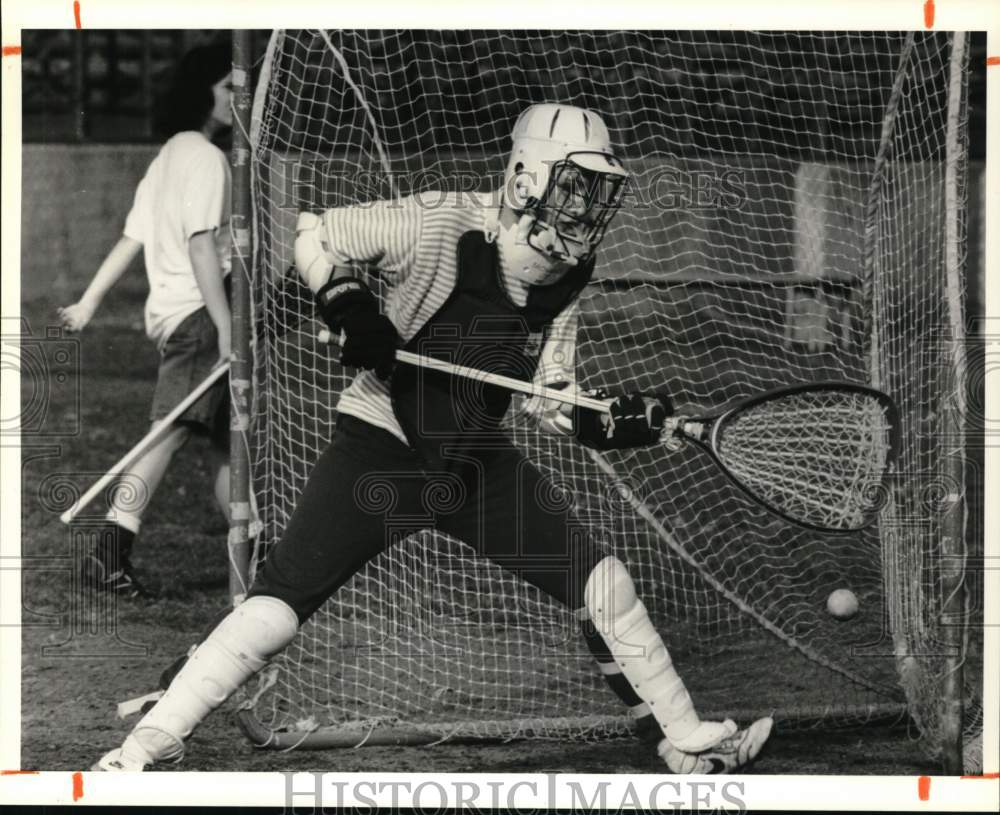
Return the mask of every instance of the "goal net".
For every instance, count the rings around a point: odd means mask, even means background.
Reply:
[[[954,721],[955,634],[940,625],[949,593],[960,579],[964,508],[954,371],[960,367],[966,158],[965,63],[961,34],[858,33],[442,31],[277,31],[271,38],[255,95],[252,134],[254,385],[248,440],[252,486],[261,521],[253,553],[257,569],[279,540],[314,462],[332,437],[338,394],[352,376],[315,337],[319,327],[291,269],[296,214],[419,192],[489,190],[500,185],[515,117],[530,103],[562,101],[601,113],[634,179],[599,251],[595,280],[582,294],[576,377],[583,385],[615,391],[669,389],[680,411],[706,412],[772,387],[842,379],[884,388],[899,404],[906,443],[877,528],[835,536],[797,528],[751,503],[697,448],[661,448],[599,454],[535,430],[516,402],[507,420],[514,441],[543,471],[553,473],[580,520],[597,528],[636,578],[638,589],[703,714],[748,716],[773,712],[786,726],[854,723],[911,712],[932,751],[942,750]],[[255,741],[282,746],[435,741],[455,737],[593,737],[628,733],[633,725],[603,680],[578,633],[571,611],[477,555],[467,543],[430,532],[408,537],[409,518],[388,524],[385,551],[330,600],[260,679],[242,723]],[[850,588],[860,600],[860,613],[845,622],[827,614],[826,599],[836,588]]]

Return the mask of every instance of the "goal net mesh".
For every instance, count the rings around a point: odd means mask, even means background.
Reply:
[[[595,454],[563,438],[541,435],[515,406],[507,420],[514,441],[544,471],[554,474],[582,522],[594,525],[626,564],[701,712],[721,715],[771,713],[788,723],[854,723],[909,706],[931,746],[938,740],[940,685],[946,667],[935,644],[943,599],[936,557],[949,506],[962,513],[963,484],[943,454],[962,445],[942,431],[955,389],[953,328],[963,293],[948,298],[947,239],[964,252],[965,109],[948,131],[950,34],[693,32],[395,31],[276,31],[269,44],[255,99],[252,139],[254,255],[252,292],[257,338],[249,449],[259,523],[254,566],[258,569],[279,540],[313,464],[332,436],[339,392],[353,377],[315,337],[319,326],[291,268],[296,214],[425,191],[494,189],[500,185],[515,117],[532,102],[560,102],[591,108],[605,117],[617,152],[633,175],[629,192],[599,251],[595,279],[582,295],[576,368],[581,385],[620,391],[668,389],[681,412],[705,413],[770,388],[825,379],[877,384],[898,401],[906,444],[881,524],[860,534],[833,535],[796,528],[749,501],[693,446]],[[589,655],[570,611],[477,555],[468,544],[431,532],[409,537],[387,524],[385,550],[303,626],[293,645],[261,676],[251,714],[262,730],[308,743],[361,743],[415,731],[416,738],[614,735],[632,727]],[[852,589],[861,611],[849,621],[830,616],[825,599],[836,588]]]

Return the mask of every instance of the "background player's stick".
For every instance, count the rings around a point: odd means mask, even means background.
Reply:
[[[105,488],[160,440],[172,427],[177,418],[230,369],[230,362],[225,362],[217,367],[158,424],[118,461],[67,510],[59,517],[62,522],[68,524]],[[289,270],[268,293],[271,323],[265,324],[261,312],[255,325],[254,335],[251,339],[251,348],[258,342],[282,337],[300,328],[302,324],[313,318],[312,309],[302,305],[311,301],[311,292]],[[226,282],[228,287],[230,280],[228,276]]]
[[[163,438],[171,430],[176,419],[180,416],[210,388],[217,380],[228,372],[230,367],[229,361],[213,369],[207,377],[200,383],[151,430],[78,499],[59,517],[63,523],[68,524],[103,490],[123,472]]]
[[[886,497],[885,483],[899,448],[899,424],[897,407],[884,392],[851,383],[831,382],[793,386],[765,392],[743,401],[721,413],[696,417],[675,416],[668,419],[661,437],[665,443],[692,442],[703,448],[720,468],[747,496],[782,518],[811,529],[836,532],[856,531],[872,524]],[[610,402],[547,387],[397,349],[397,361],[474,380],[534,396],[608,412]],[[322,331],[319,340],[331,342],[330,332]]]

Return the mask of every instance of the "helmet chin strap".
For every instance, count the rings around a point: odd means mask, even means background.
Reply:
[[[553,264],[561,263],[571,267],[578,265],[578,259],[570,254],[557,251],[556,246],[556,233],[553,227],[540,223],[537,213],[531,211],[525,211],[518,220],[515,227],[515,243],[529,248],[546,260]],[[534,236],[534,244],[530,239]]]
[[[497,209],[489,212],[484,218],[483,231],[487,243],[501,243],[503,261],[507,271],[530,285],[545,285],[563,276],[569,269],[578,265],[581,261],[573,255],[556,250],[557,240],[555,229],[539,221],[537,213],[529,208],[519,213],[501,204]]]
[[[500,218],[503,206],[502,203],[497,209],[485,217],[484,222],[484,236],[487,243],[494,243],[497,239],[501,228],[500,223]]]
[[[516,239],[518,243],[527,244],[529,235],[533,227],[537,221],[537,217],[529,212],[525,212],[518,220],[516,228]]]
[[[529,211],[519,215],[508,209],[505,214],[501,208],[488,214],[484,221],[483,229],[486,242],[495,242],[501,245],[501,255],[506,272],[513,275],[523,282],[532,285],[543,285],[563,275],[568,267],[575,265],[577,259],[554,257],[540,250],[534,241],[528,242],[536,221],[535,215]]]

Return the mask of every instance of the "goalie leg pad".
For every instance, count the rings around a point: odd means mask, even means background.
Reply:
[[[597,630],[604,639],[617,667],[628,681],[639,698],[646,704],[665,735],[675,747],[686,752],[700,752],[713,746],[732,734],[735,729],[729,722],[701,722],[686,687],[676,671],[663,641],[651,622],[625,566],[616,557],[607,557],[599,562],[588,577],[585,588],[585,605]]]
[[[144,757],[147,763],[180,760],[183,754],[183,743],[207,715],[218,707],[238,688],[292,641],[298,629],[298,616],[284,601],[268,596],[253,596],[229,613],[193,654],[171,683],[165,694],[133,730],[123,746],[124,753]]]

